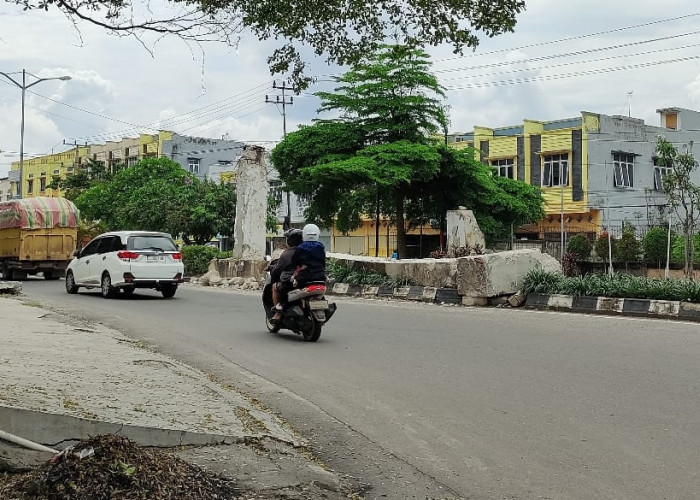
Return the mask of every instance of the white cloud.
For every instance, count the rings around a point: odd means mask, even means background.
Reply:
[[[79,31],[57,12],[22,12],[19,6],[0,2],[0,71],[15,72],[24,68],[42,78],[70,75],[73,80],[43,82],[30,89],[52,101],[27,92],[25,151],[35,154],[61,147],[63,140],[98,141],[133,135],[148,128],[170,128],[180,133],[254,141],[276,141],[282,137],[282,118],[279,107],[265,104],[265,95],[276,96],[265,60],[275,45],[245,38],[236,50],[218,44],[190,45],[173,38],[140,40],[112,36],[93,26],[81,25]],[[477,50],[457,59],[447,47],[431,48],[437,74],[448,90],[452,131],[469,131],[476,125],[496,127],[518,124],[524,119],[547,120],[578,116],[582,110],[612,114],[630,114],[658,124],[655,109],[669,105],[700,109],[700,58],[700,35],[694,35],[700,15],[661,24],[656,21],[694,13],[698,8],[689,0],[666,0],[663,9],[651,2],[637,2],[631,10],[628,3],[594,0],[585,3],[550,0],[527,0],[527,11],[520,16],[515,33],[484,40]],[[0,151],[19,151],[20,90],[0,79]],[[294,99],[294,105],[287,108],[287,131],[314,119],[319,100],[310,95],[317,87]],[[340,69],[327,67],[321,57],[309,62],[314,74],[338,74]],[[13,157],[0,152],[0,176],[6,172]],[[601,49],[624,44],[636,45],[560,57],[556,55]],[[604,70],[643,64],[650,66],[611,72]],[[649,25],[624,31],[618,28],[645,23]],[[650,65],[671,59],[683,59],[675,63]],[[629,108],[627,93],[633,91]],[[664,37],[676,37],[649,43]]]

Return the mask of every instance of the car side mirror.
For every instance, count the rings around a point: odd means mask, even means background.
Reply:
[[[74,256],[72,257],[79,257],[80,255],[80,250],[75,250],[72,255]]]

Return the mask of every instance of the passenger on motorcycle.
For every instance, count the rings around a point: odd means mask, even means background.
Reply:
[[[285,232],[287,247],[279,257],[276,264],[270,271],[270,275],[272,286],[272,298],[275,305],[276,313],[272,319],[275,321],[279,320],[280,312],[283,310],[287,294],[293,287],[291,280],[297,265],[292,262],[297,246],[303,242],[302,230],[296,229],[291,229]]]
[[[284,285],[281,280],[273,289],[273,300],[275,304],[275,315],[269,320],[274,323],[279,321],[286,302],[288,292],[294,288],[301,288],[312,282],[319,281],[325,281],[325,274],[326,258],[324,245],[319,241],[320,229],[314,224],[308,224],[301,230],[303,242],[293,249],[290,260],[293,272],[290,279]]]

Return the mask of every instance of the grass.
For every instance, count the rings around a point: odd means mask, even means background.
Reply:
[[[528,272],[523,279],[522,291],[526,293],[561,294],[577,296],[602,296],[620,298],[633,298],[659,300],[675,300],[700,303],[700,282],[677,279],[661,279],[633,276],[625,274],[601,275],[593,274],[580,277],[567,277],[559,273],[550,272],[539,269],[535,269]]]

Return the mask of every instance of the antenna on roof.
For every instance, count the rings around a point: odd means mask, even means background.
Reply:
[[[628,117],[631,117],[631,100],[633,92],[633,90],[631,90],[627,92],[628,104]]]

